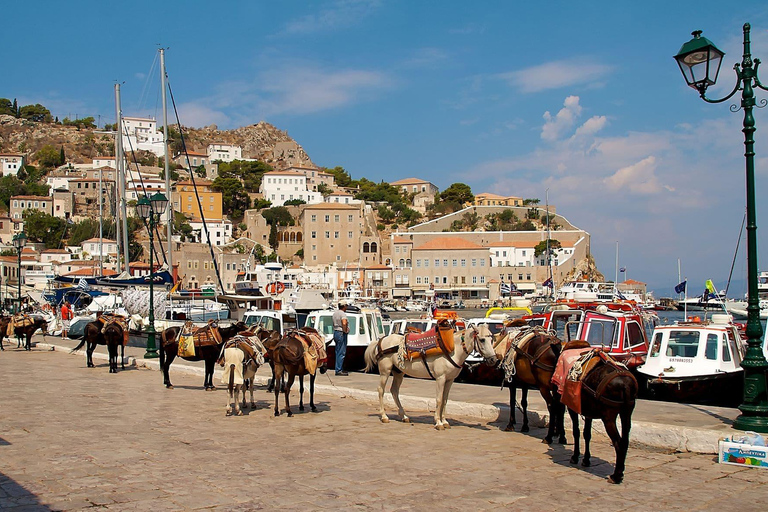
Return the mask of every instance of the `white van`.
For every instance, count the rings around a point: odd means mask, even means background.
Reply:
[[[368,345],[386,335],[380,310],[363,308],[359,311],[352,311],[348,309],[346,313],[349,325],[349,331],[346,355],[343,369],[350,370],[360,370],[365,367],[364,358],[364,352]],[[328,356],[328,367],[333,368],[335,364],[335,345],[333,341],[333,325],[332,316],[335,310],[315,310],[307,316],[304,326],[312,327],[325,336]]]

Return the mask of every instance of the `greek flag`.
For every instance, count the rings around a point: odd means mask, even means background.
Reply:
[[[500,287],[500,293],[503,295],[509,295],[511,292],[511,288],[510,284],[503,282],[501,282]]]
[[[626,267],[622,267],[618,270],[622,273],[625,273],[626,271]]]
[[[545,287],[553,287],[553,282],[551,278],[549,278],[544,282],[541,284]]]
[[[82,290],[85,291],[89,289],[89,286],[85,278],[81,277],[81,278],[78,283],[77,287]]]
[[[626,296],[625,296],[617,289],[615,289],[615,296],[620,300],[627,300]]]

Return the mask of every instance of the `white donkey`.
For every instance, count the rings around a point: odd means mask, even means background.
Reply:
[[[426,357],[426,368],[423,361],[417,358],[412,360],[404,359],[400,367],[396,365],[400,348],[404,342],[404,335],[392,334],[368,346],[365,353],[366,372],[377,366],[380,374],[378,390],[380,405],[380,420],[386,424],[390,421],[384,410],[384,394],[388,378],[392,373],[393,379],[391,390],[393,399],[398,408],[398,413],[401,420],[406,423],[411,421],[406,415],[399,398],[399,390],[405,375],[425,379],[435,378],[436,384],[435,428],[439,430],[451,428],[445,417],[446,404],[451,386],[460,373],[465,360],[474,351],[479,352],[487,364],[495,365],[497,360],[493,347],[493,336],[486,324],[481,324],[454,333],[454,351],[449,355],[440,354]]]
[[[256,406],[254,398],[254,387],[253,383],[255,375],[258,369],[264,362],[263,356],[265,351],[263,346],[258,340],[237,336],[225,345],[220,361],[224,368],[221,381],[223,385],[228,386],[226,416],[232,415],[232,406],[234,402],[234,414],[240,417],[243,413],[240,406],[239,396],[242,391],[242,409],[247,408],[246,399],[246,389],[250,389],[251,408],[255,410]]]

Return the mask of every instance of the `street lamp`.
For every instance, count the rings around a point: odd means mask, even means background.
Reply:
[[[158,354],[156,344],[156,334],[154,322],[154,263],[153,259],[154,231],[157,224],[161,216],[165,211],[169,202],[165,195],[158,192],[149,198],[146,196],[140,198],[136,206],[136,212],[139,217],[142,218],[147,226],[149,235],[149,289],[150,293],[149,300],[149,325],[147,329],[147,346],[144,358],[157,358]]]
[[[734,65],[737,80],[734,89],[724,98],[715,100],[705,97],[707,86],[715,84],[724,53],[718,49],[698,31],[693,32],[693,39],[683,45],[675,57],[688,85],[698,91],[701,98],[708,103],[720,103],[730,99],[741,89],[741,107],[744,111],[743,127],[746,164],[747,217],[748,317],[746,330],[748,345],[746,356],[741,364],[744,371],[744,381],[743,402],[739,407],[741,414],[734,422],[734,427],[738,429],[768,433],[768,389],[766,382],[768,363],[763,355],[761,344],[763,331],[759,316],[757,247],[754,166],[754,142],[755,122],[752,109],[756,105],[754,86],[767,91],[757,78],[757,71],[760,63],[759,59],[752,59],[750,51],[750,24],[746,22],[743,26],[743,54],[741,64]],[[736,112],[740,109],[733,104],[729,110]],[[764,107],[768,102],[762,98],[759,106]]]
[[[13,237],[12,240],[13,246],[16,248],[18,256],[18,273],[17,277],[18,279],[18,292],[17,299],[18,303],[16,313],[19,313],[21,310],[22,301],[21,288],[21,260],[23,249],[27,241],[27,237],[25,233],[21,232]]]

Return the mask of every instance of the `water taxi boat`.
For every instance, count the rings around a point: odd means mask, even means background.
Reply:
[[[711,319],[702,321],[698,319],[657,326],[653,331],[651,346],[646,362],[637,371],[646,378],[646,386],[653,396],[663,399],[737,404],[742,397],[743,371],[740,365],[745,353],[745,343],[738,329],[728,314],[713,314]]]

